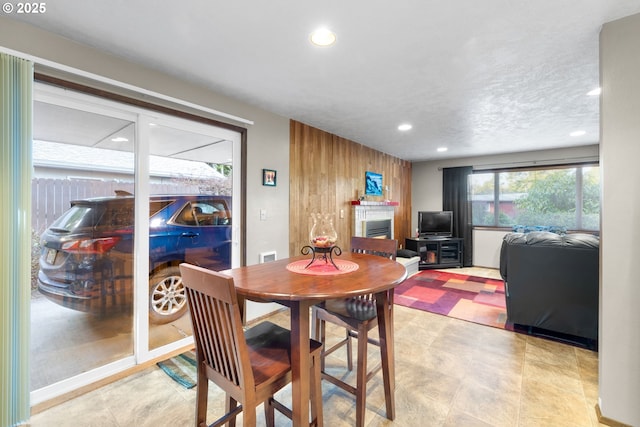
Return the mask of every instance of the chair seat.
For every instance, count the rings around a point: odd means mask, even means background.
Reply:
[[[331,313],[342,317],[349,323],[347,318],[352,318],[359,321],[363,321],[376,319],[377,314],[375,301],[362,298],[353,297],[344,299],[329,300],[319,305],[323,309]]]
[[[249,351],[249,356],[255,380],[256,386],[257,387],[264,383],[281,377],[285,375],[290,375],[291,363],[291,354],[290,331],[271,322],[265,321],[245,331],[246,340]],[[318,351],[323,345],[319,342],[314,340],[310,340],[311,352]]]

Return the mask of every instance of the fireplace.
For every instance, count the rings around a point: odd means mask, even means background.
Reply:
[[[375,220],[363,221],[362,227],[364,237],[371,238],[385,238],[389,239],[392,238],[392,219],[382,219],[380,220]]]
[[[394,202],[372,202],[354,201],[352,203],[354,210],[354,218],[352,235],[360,237],[369,237],[394,238],[394,207],[398,204]]]

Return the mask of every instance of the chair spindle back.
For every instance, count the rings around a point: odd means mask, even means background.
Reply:
[[[187,299],[190,311],[199,364],[204,363],[207,368],[208,375],[219,380],[227,383],[228,387],[238,393],[249,384],[253,384],[254,380],[243,330],[237,297],[232,278],[210,270],[187,264],[181,264],[181,275],[187,291]]]

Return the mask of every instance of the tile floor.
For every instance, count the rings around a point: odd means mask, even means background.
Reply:
[[[403,307],[396,305],[395,318],[396,385],[396,418],[393,422],[386,419],[381,375],[377,375],[369,384],[365,422],[367,426],[475,426],[479,427],[500,426],[508,427],[521,426],[585,427],[598,425],[595,408],[598,394],[598,356],[595,352],[559,343]],[[195,389],[186,390],[154,366],[145,370],[32,416],[29,425],[35,427],[93,426],[98,427],[161,426],[190,426],[194,425]],[[327,427],[353,426],[355,420],[355,405],[353,397],[323,381],[324,420]],[[223,394],[212,385],[209,397],[210,422],[222,413]],[[326,364],[330,369],[341,370],[344,353],[337,351]],[[275,314],[271,320],[288,326],[287,310]],[[290,390],[288,386],[278,396],[286,404]],[[278,416],[275,425],[290,425],[290,420]],[[377,357],[373,346],[370,356],[371,367],[376,363]],[[259,423],[265,421],[259,408]],[[486,275],[495,276],[495,271],[487,270]]]

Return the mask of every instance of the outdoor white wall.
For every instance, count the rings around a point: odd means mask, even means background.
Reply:
[[[587,161],[597,161],[599,156],[598,144],[580,147],[561,149],[476,157],[418,162],[412,164],[412,209],[411,214],[413,231],[417,226],[417,212],[421,210],[442,210],[442,168],[450,167],[471,166],[479,170],[493,168],[567,163]],[[474,230],[473,264],[477,266],[499,268],[499,250],[504,232],[489,230]]]
[[[640,262],[640,194],[637,187],[640,182],[640,170],[638,163],[640,155],[640,24],[640,14],[605,24],[600,34],[601,82],[602,91],[601,110],[601,134],[602,210],[601,271],[599,378],[600,411],[604,417],[633,426],[640,426],[640,333],[638,329],[640,322]]]
[[[247,216],[246,226],[247,234],[247,264],[257,264],[260,252],[277,251],[278,258],[288,257],[289,227],[289,119],[218,94],[200,86],[184,82],[177,77],[139,66],[120,58],[88,47],[17,21],[0,17],[0,47],[17,52],[111,79],[253,121],[254,125],[247,125],[211,115],[216,120],[247,127],[247,198],[246,202]],[[274,169],[278,172],[276,188],[262,186],[262,168]],[[260,209],[267,209],[267,221],[260,221],[259,216]],[[256,312],[256,317],[262,313]]]

